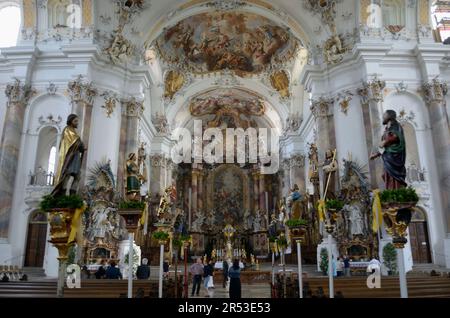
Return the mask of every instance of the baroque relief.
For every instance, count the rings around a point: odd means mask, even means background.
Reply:
[[[180,65],[184,64],[187,69],[195,73],[205,73],[218,71],[226,69],[231,69],[244,75],[259,73],[272,63],[281,63],[294,57],[298,43],[296,39],[283,27],[261,16],[254,14],[231,11],[227,12],[202,13],[186,18],[164,32],[156,40],[156,47],[160,55],[165,62]]]

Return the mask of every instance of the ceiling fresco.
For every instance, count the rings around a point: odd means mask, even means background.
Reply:
[[[189,109],[192,116],[199,117],[207,115],[214,115],[214,119],[208,122],[208,127],[216,127],[220,126],[226,122],[228,127],[238,127],[247,128],[254,125],[251,116],[263,116],[266,110],[264,101],[258,96],[245,90],[233,88],[221,88],[211,90],[203,93],[191,99]]]
[[[266,69],[271,63],[283,63],[295,57],[298,42],[287,29],[264,17],[252,13],[228,12],[222,12],[218,12],[198,14],[187,18],[179,22],[174,26],[165,30],[156,40],[156,48],[161,58],[168,63],[173,63],[185,68],[191,72],[199,74],[213,72],[228,69],[233,70],[242,75],[259,73]]]

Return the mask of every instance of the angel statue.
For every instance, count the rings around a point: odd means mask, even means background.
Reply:
[[[160,200],[159,206],[157,211],[157,215],[160,223],[170,222],[171,213],[171,209],[173,205],[173,203],[176,198],[176,190],[175,186],[171,185],[165,189],[164,193]]]

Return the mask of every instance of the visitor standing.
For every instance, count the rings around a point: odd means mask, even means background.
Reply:
[[[202,276],[204,271],[201,258],[197,258],[197,262],[190,266],[190,272],[193,277],[193,284],[192,289],[191,296],[194,296],[194,292],[197,296],[199,296],[200,284],[201,284]]]
[[[350,260],[348,256],[346,255],[344,258],[344,273],[346,277],[347,277],[351,276],[350,269]]]
[[[232,298],[236,299],[237,298],[241,298],[241,293],[240,268],[240,264],[238,259],[235,259],[231,268],[229,268],[228,273],[230,280],[229,297]]]
[[[228,273],[229,265],[227,260],[224,260],[223,262],[222,271],[223,269],[222,275],[223,273],[223,288],[227,288],[226,287],[228,280]]]
[[[214,288],[213,279],[213,270],[214,272],[213,264],[212,260],[208,260],[210,261],[205,265],[204,270],[204,286],[206,290],[207,294],[206,297],[211,297],[212,295],[212,289]]]

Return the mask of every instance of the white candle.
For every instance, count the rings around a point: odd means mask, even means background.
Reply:
[[[192,215],[191,211],[192,201],[192,189],[190,186],[188,193],[189,191],[188,198],[189,202],[188,203],[188,221],[189,229],[191,229],[191,223]]]

